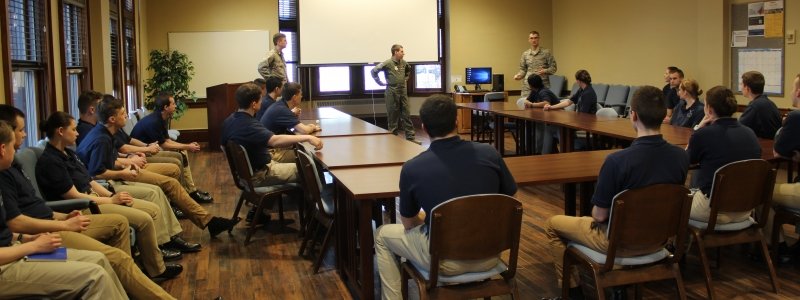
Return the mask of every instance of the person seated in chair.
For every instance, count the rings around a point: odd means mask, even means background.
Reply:
[[[544,111],[561,109],[574,104],[576,112],[594,114],[597,112],[597,96],[591,84],[592,80],[590,74],[585,70],[578,70],[575,75],[575,79],[580,89],[569,98],[554,105],[547,104],[543,107]],[[542,153],[547,154],[552,153],[553,145],[553,138],[546,138],[543,142],[543,148]],[[559,132],[560,128],[556,126],[547,126],[547,128],[545,136],[550,137],[559,138]],[[580,150],[586,148],[585,140],[579,139],[575,141],[575,149]]]
[[[679,126],[688,128],[692,128],[700,122],[704,117],[704,105],[698,98],[703,92],[699,87],[697,81],[690,79],[686,79],[680,83],[678,90],[678,94],[681,100],[674,108],[672,116],[668,123],[674,126]]]
[[[456,197],[479,194],[498,193],[513,196],[517,190],[516,183],[500,155],[490,145],[462,140],[457,132],[456,116],[457,108],[452,99],[443,95],[434,95],[425,100],[420,110],[422,128],[430,137],[432,142],[429,149],[403,164],[400,176],[400,218],[403,224],[387,224],[378,228],[375,237],[375,243],[377,262],[381,283],[383,299],[401,299],[401,278],[399,264],[395,257],[397,255],[425,266],[430,265],[428,230],[430,219],[428,215],[436,205]],[[441,267],[443,275],[452,275],[464,273],[485,271],[497,265],[499,257],[490,259],[474,261],[445,261]],[[482,221],[492,222],[491,218]]]
[[[292,109],[298,109],[302,99],[302,92],[300,84],[291,82],[285,84],[282,90],[282,99],[271,105],[264,113],[260,120],[263,126],[268,130],[276,134],[311,134],[322,129],[316,124],[302,124]],[[293,149],[280,149],[274,148],[270,150],[273,160],[280,162],[287,163],[294,162]]]
[[[680,102],[680,96],[678,95],[678,91],[680,83],[684,80],[684,72],[678,67],[671,66],[666,69],[665,76],[666,85],[662,89],[665,98],[665,102],[667,109],[667,115],[664,120],[668,123],[671,119],[674,111],[675,106]]]
[[[200,145],[196,142],[192,142],[187,144],[178,142],[171,139],[168,133],[169,124],[176,110],[176,104],[173,96],[167,93],[159,93],[154,100],[155,108],[154,112],[146,116],[139,121],[130,132],[130,138],[134,139],[144,144],[152,145],[156,144],[165,150],[178,153],[182,165],[183,181],[191,198],[200,203],[208,203],[213,202],[213,198],[207,193],[196,188],[188,161],[188,155],[187,151],[196,152],[200,151]]]
[[[692,164],[699,164],[699,169],[693,177],[693,184],[694,192],[690,219],[707,222],[711,211],[709,198],[714,178],[715,172],[726,164],[742,160],[761,158],[761,147],[753,130],[739,123],[736,119],[731,117],[737,111],[737,102],[731,90],[721,86],[717,86],[708,91],[705,108],[705,118],[696,126],[696,130],[692,135],[686,148]],[[717,217],[717,224],[745,221],[750,216],[749,212],[720,212]]]
[[[283,87],[282,86],[282,80],[278,77],[268,77],[266,80],[262,78],[259,78],[253,81],[263,88],[262,102],[260,110],[256,114],[255,119],[260,120],[268,108],[273,104],[277,102],[281,95]],[[292,111],[294,114],[299,116],[300,109],[296,107]],[[259,81],[263,81],[263,87],[262,85]]]
[[[776,132],[781,126],[781,118],[780,113],[776,105],[764,94],[765,78],[759,71],[749,71],[742,74],[740,86],[743,96],[747,98],[751,101],[739,118],[739,123],[752,129],[758,137],[773,140]]]
[[[549,89],[545,87],[542,78],[538,75],[535,74],[528,77],[527,81],[532,91],[524,101],[524,106],[527,108],[542,108],[546,105],[556,105],[560,102],[557,96]],[[535,122],[535,135],[536,139],[535,144],[535,153],[540,154],[544,152],[542,148],[545,138],[553,138],[551,134],[546,137],[546,127],[545,123]],[[548,149],[546,153],[551,153],[553,149]]]
[[[630,147],[609,155],[601,167],[596,188],[591,201],[593,205],[591,216],[578,217],[561,215],[553,216],[546,221],[545,232],[549,240],[549,249],[555,268],[558,281],[560,286],[563,272],[571,272],[569,287],[570,299],[582,299],[583,295],[579,286],[579,279],[577,266],[570,270],[563,270],[562,265],[564,253],[569,242],[575,242],[602,253],[607,252],[608,242],[606,234],[609,218],[609,212],[614,196],[623,191],[658,184],[683,184],[686,178],[690,159],[684,150],[666,142],[660,133],[660,127],[666,114],[666,109],[662,92],[657,87],[643,86],[635,92],[632,98],[630,120],[637,135]]]

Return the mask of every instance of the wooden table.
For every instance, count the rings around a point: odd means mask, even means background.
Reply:
[[[352,136],[322,137],[323,149],[316,152],[316,156],[324,165],[330,169],[348,167],[359,167],[389,165],[399,165],[421,153],[425,148],[419,145],[396,136],[389,134],[381,134],[377,135],[362,135]]]
[[[385,134],[389,134],[389,131],[357,118],[349,117],[345,118],[336,118],[320,119],[318,124],[323,130],[312,134],[319,137],[328,137],[345,136],[362,135]],[[314,124],[317,120],[310,120],[301,120],[302,123],[309,123]]]
[[[305,120],[328,119],[347,118],[351,118],[351,116],[334,108],[328,107],[323,107],[319,108],[311,107],[312,104],[308,102],[303,102],[300,107],[302,109],[300,114],[299,119]]]

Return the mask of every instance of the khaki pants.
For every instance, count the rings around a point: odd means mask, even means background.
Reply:
[[[196,191],[197,189],[194,182],[190,166],[184,163],[183,157],[186,156],[188,159],[188,154],[185,150],[175,151],[164,150],[159,152],[158,153],[147,158],[148,163],[170,163],[178,166],[181,171],[181,182],[185,189],[190,193]]]
[[[773,197],[773,204],[784,206],[789,208],[800,209],[800,183],[787,183],[785,184],[777,184],[774,186]],[[763,230],[765,237],[768,242],[771,242],[772,227],[773,227],[774,210],[770,209],[770,212],[768,220]],[[779,241],[783,243],[784,239],[783,234],[779,234]]]
[[[159,186],[172,202],[180,208],[197,227],[204,229],[213,216],[208,213],[205,209],[194,201],[182,187],[176,178],[180,172],[176,166],[168,164],[161,164],[165,166],[171,167],[172,171],[169,173],[175,176],[167,176],[152,172],[146,169],[142,169],[136,179],[136,181]]]
[[[270,148],[269,151],[272,158],[272,161],[282,163],[295,163],[295,154],[293,149],[289,148]]]
[[[398,255],[420,266],[430,266],[429,240],[427,234],[423,231],[423,224],[406,231],[402,224],[389,224],[378,227],[375,238],[375,249],[382,290],[382,299],[401,299],[401,283],[400,266],[394,255]],[[480,272],[488,270],[497,265],[500,257],[482,260],[468,261],[460,261],[446,260],[440,262],[440,274],[445,275],[455,275],[470,272]]]
[[[280,185],[288,183],[294,183],[298,182],[298,172],[296,164],[294,162],[290,163],[283,163],[273,160],[263,168],[253,174],[253,178],[255,186],[261,186]]]
[[[591,217],[577,217],[561,215],[556,215],[547,220],[545,230],[548,239],[550,253],[554,263],[559,287],[562,283],[563,273],[563,259],[566,246],[570,241],[578,243],[599,252],[605,253],[608,248],[608,240],[605,234],[606,226],[598,226],[592,230],[592,225],[595,220]],[[572,288],[579,286],[579,276],[577,266],[572,266],[569,286]]]
[[[156,240],[157,244],[160,245],[169,242],[171,237],[182,233],[182,227],[172,211],[172,208],[167,197],[161,189],[157,186],[145,183],[135,182],[129,182],[111,181],[115,190],[120,192],[124,191],[129,193],[132,197],[150,202],[158,206],[159,212],[153,220],[155,226]]]
[[[165,265],[156,238],[156,230],[154,221],[159,213],[159,207],[152,203],[143,200],[135,199],[131,207],[114,204],[105,204],[98,206],[103,214],[117,214],[121,215],[127,219],[130,225],[136,232],[136,244],[140,251],[143,264],[147,272],[151,276],[157,276],[165,271]]]
[[[695,191],[693,197],[692,206],[690,215],[690,219],[704,222],[708,222],[711,211],[710,205],[710,200],[700,191]],[[716,223],[721,224],[740,222],[746,220],[750,217],[751,211],[745,212],[718,212]]]
[[[0,283],[3,287],[0,291],[0,298],[39,298],[44,297],[51,299],[129,299],[110,264],[103,254],[98,252],[72,249],[67,249],[67,262],[28,262],[23,259],[4,265],[0,267]]]
[[[149,279],[135,264],[130,255],[130,235],[128,224],[124,217],[112,214],[106,215],[96,215],[88,216],[93,219],[89,229],[81,233],[64,231],[60,232],[64,247],[101,252],[108,260],[128,294],[135,299],[175,299],[160,287]],[[124,251],[118,247],[128,247]],[[105,219],[96,217],[110,217]],[[96,237],[103,237],[106,239],[94,238]],[[104,241],[107,245],[99,241]]]

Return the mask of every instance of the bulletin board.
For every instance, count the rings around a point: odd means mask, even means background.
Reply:
[[[783,96],[784,78],[784,39],[785,9],[783,1],[779,1],[780,7],[784,8],[782,13],[775,13],[775,10],[764,10],[760,3],[766,2],[757,2],[737,4],[732,4],[730,21],[731,29],[729,33],[731,37],[730,54],[730,89],[737,93],[741,93],[740,86],[741,76],[744,72],[756,70],[764,74],[766,82],[764,92],[768,95]],[[746,33],[746,45],[733,46],[736,41],[742,42],[741,38],[737,40],[734,36],[736,31]]]

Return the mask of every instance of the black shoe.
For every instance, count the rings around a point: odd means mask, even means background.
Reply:
[[[167,261],[178,260],[182,258],[182,254],[181,251],[175,250],[168,247],[166,247],[160,249],[162,256],[164,261]]]
[[[246,223],[250,223],[253,221],[255,214],[256,210],[252,207],[248,212],[246,216]],[[268,223],[271,219],[271,215],[266,213],[262,212],[262,216],[260,221],[264,224]]]
[[[186,219],[187,217],[184,212],[175,206],[172,206],[173,213],[174,213],[177,219]]]
[[[200,194],[198,191],[195,191],[189,194],[192,199],[198,203],[211,203],[213,202],[213,198],[210,196]]]
[[[174,249],[184,253],[195,252],[199,252],[202,246],[198,243],[191,243],[186,241],[177,235],[172,237],[170,241],[164,244],[165,247]]]
[[[205,191],[199,190],[201,189],[196,189],[196,191],[197,193],[202,195],[205,196],[209,196],[210,198],[210,193],[209,193]]]
[[[151,278],[155,281],[162,281],[172,279],[182,273],[183,269],[182,265],[178,264],[166,264],[166,267],[164,272],[163,273]]]
[[[238,218],[234,220],[218,217],[213,217],[206,226],[212,238],[224,231],[229,231],[242,219]]]

